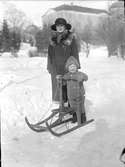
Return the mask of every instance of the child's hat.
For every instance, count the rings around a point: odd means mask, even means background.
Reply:
[[[77,69],[81,67],[80,66],[76,58],[72,56],[70,56],[67,61],[65,65],[65,67],[68,71],[68,67],[72,64],[75,64],[77,68]]]

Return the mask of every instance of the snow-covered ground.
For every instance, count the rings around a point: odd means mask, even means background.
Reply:
[[[96,48],[91,50],[89,58],[85,58],[82,52],[80,56],[82,70],[89,75],[89,80],[85,83],[86,93],[86,112],[88,118],[94,118],[96,121],[67,135],[60,138],[53,137],[52,135],[47,132],[43,133],[35,133],[28,128],[23,118],[27,115],[31,122],[34,122],[45,117],[50,111],[52,106],[51,97],[51,87],[50,76],[46,70],[46,58],[36,58],[20,57],[18,58],[0,57],[0,99],[1,123],[2,163],[3,167],[84,167],[122,167],[123,165],[119,160],[119,156],[123,147],[125,147],[125,61],[115,57],[108,58],[106,48]]]

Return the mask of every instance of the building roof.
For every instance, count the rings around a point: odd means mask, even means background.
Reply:
[[[110,7],[110,9],[117,8],[124,8],[124,1],[121,1],[113,3]]]
[[[64,11],[68,10],[66,11],[72,11],[86,13],[98,14],[105,13],[107,14],[108,12],[106,10],[98,9],[91,8],[78,6],[76,5],[67,5],[63,4],[65,5],[61,5],[57,7],[53,8],[53,10],[58,11],[56,12],[66,10]]]

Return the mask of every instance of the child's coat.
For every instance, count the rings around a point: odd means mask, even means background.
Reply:
[[[86,112],[85,111],[83,105],[84,107],[84,99],[85,91],[83,83],[83,81],[87,81],[88,80],[88,76],[84,73],[78,71],[74,73],[68,72],[68,73],[64,75],[64,80],[66,80],[67,86],[67,94],[69,103],[72,108],[76,109],[81,110],[82,113]]]

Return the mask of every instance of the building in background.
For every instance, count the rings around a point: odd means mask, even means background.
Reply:
[[[64,4],[54,8],[49,9],[42,17],[43,24],[49,25],[54,23],[55,19],[59,17],[63,17],[64,18],[71,24],[72,24],[73,28],[75,28],[75,31],[79,31],[79,32],[83,30],[85,25],[90,24],[90,26],[96,27],[98,24],[100,19],[101,19],[108,16],[108,12],[106,10],[90,8],[86,7],[83,7],[71,4],[69,5]]]

